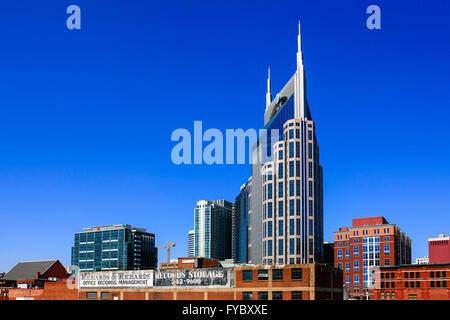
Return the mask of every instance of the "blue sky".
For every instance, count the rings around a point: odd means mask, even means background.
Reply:
[[[449,201],[450,197],[450,58],[449,2],[444,0],[422,1],[247,1],[93,1],[24,1],[3,3],[0,12],[0,222],[0,271],[7,271],[18,261],[57,259],[69,265],[73,233],[89,226],[124,223],[146,228],[155,233],[158,246],[170,241],[177,243],[172,256],[185,256],[187,248],[187,232],[193,226],[193,209],[197,200],[222,198],[233,200],[250,174],[249,165],[173,165],[170,158],[172,131],[177,128],[193,129],[193,120],[203,120],[203,128],[260,128],[263,124],[267,66],[271,66],[273,93],[277,92],[295,71],[297,23],[301,19],[309,104],[315,121],[324,169],[324,232],[327,241],[338,227],[351,225],[351,218],[382,215],[405,231],[413,240],[413,258],[427,254],[427,238],[442,232],[450,233]],[[71,4],[80,5],[82,13],[82,30],[71,31],[66,28],[66,8]],[[381,30],[369,31],[365,26],[367,5],[381,6]],[[160,252],[159,259],[165,262],[165,252]]]

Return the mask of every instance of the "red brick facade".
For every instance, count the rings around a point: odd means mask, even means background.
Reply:
[[[375,271],[374,299],[379,300],[450,300],[450,264],[421,264],[419,265],[408,265],[389,267],[381,267]]]

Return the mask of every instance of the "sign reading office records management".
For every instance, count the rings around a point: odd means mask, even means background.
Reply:
[[[184,269],[162,270],[116,271],[94,272],[83,272],[79,274],[78,279],[79,288],[144,288],[159,287],[163,288],[180,287],[231,287],[234,283],[234,274],[232,268],[206,268],[204,269]]]

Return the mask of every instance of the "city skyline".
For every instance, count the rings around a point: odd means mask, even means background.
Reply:
[[[163,4],[124,7],[120,4],[107,8],[80,0],[85,19],[81,30],[71,33],[64,28],[64,8],[30,3],[30,12],[23,12],[17,4],[4,4],[10,16],[0,15],[0,27],[7,32],[2,36],[6,49],[0,53],[2,68],[0,79],[3,115],[1,128],[3,156],[0,162],[0,218],[7,227],[0,236],[0,272],[8,270],[19,261],[58,259],[69,265],[74,233],[88,226],[125,223],[145,228],[155,234],[157,246],[172,241],[178,245],[173,250],[173,256],[187,256],[186,232],[192,229],[192,209],[199,199],[235,199],[250,173],[249,166],[176,166],[170,162],[170,132],[178,127],[191,128],[194,120],[203,120],[207,128],[260,128],[265,105],[266,73],[270,63],[273,92],[278,92],[293,70],[297,20],[301,20],[308,81],[308,98],[312,101],[324,168],[324,241],[332,241],[333,231],[359,217],[384,216],[412,237],[412,259],[428,254],[427,239],[441,233],[449,233],[448,195],[450,190],[448,103],[449,43],[450,26],[428,14],[436,11],[432,4],[398,5],[382,1],[383,28],[373,32],[365,28],[365,5],[329,4],[326,11],[318,4],[289,4],[291,9],[282,17],[271,15],[278,5],[272,2],[249,17],[235,12],[251,13],[254,8],[246,4],[208,5],[203,10],[219,9],[206,19],[201,17],[205,12],[181,3],[178,8]],[[39,17],[40,28],[30,29],[29,23],[35,15]],[[19,231],[25,234],[24,238],[8,241]],[[159,261],[165,261],[165,252],[159,252]],[[211,185],[211,175],[221,184]],[[34,53],[30,58],[29,45],[33,45]],[[437,161],[429,161],[430,150]],[[281,50],[273,43],[285,43]],[[117,44],[117,36],[127,44]],[[15,14],[24,20],[13,21]]]

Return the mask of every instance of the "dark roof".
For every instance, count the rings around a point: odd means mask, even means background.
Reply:
[[[3,279],[8,280],[19,280],[32,279],[36,279],[37,273],[38,272],[42,274],[50,268],[53,264],[57,262],[57,260],[51,260],[49,261],[44,261],[22,262],[18,263],[5,275]]]

